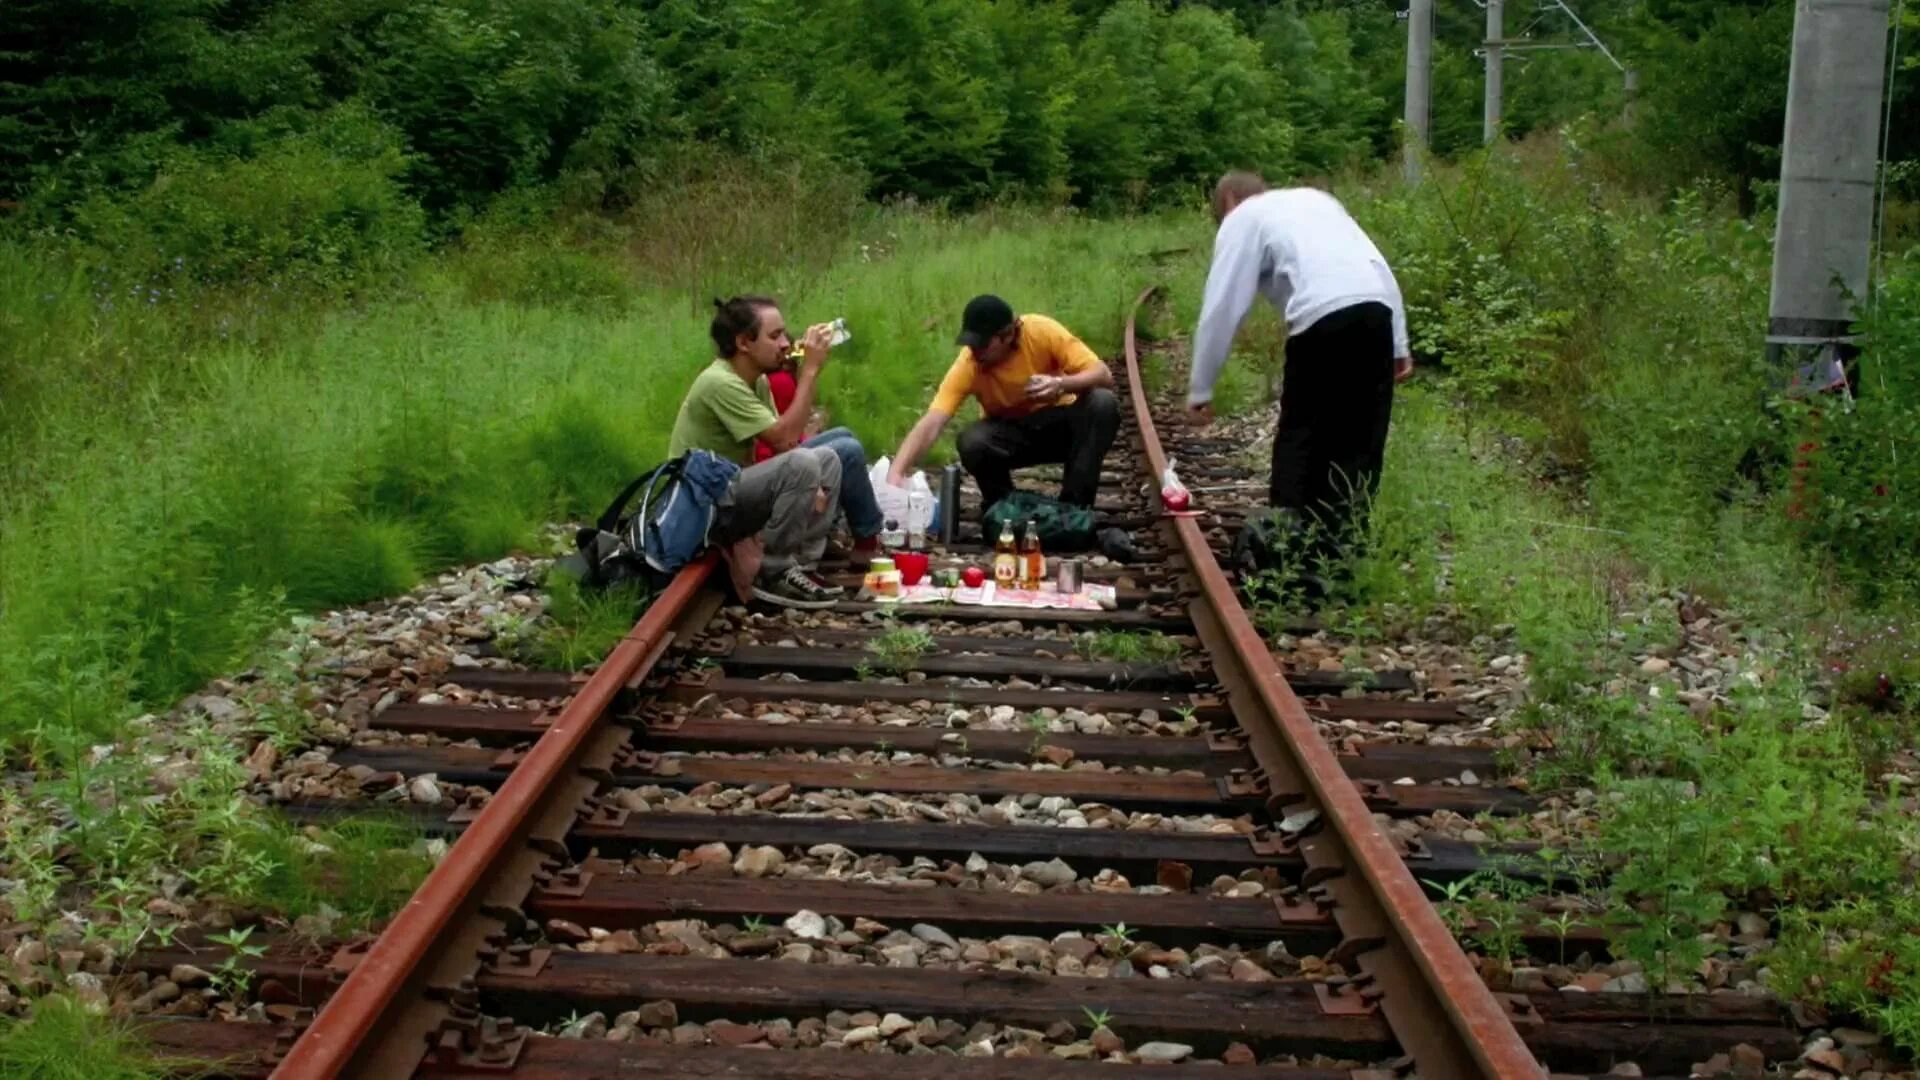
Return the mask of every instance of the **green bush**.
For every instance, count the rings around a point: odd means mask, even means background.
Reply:
[[[175,283],[249,285],[265,289],[344,285],[395,272],[417,257],[424,244],[422,211],[399,183],[408,161],[392,132],[361,108],[342,105],[311,130],[273,136],[239,157],[211,150],[179,150],[167,156],[152,183],[128,193],[101,192],[76,205],[73,222],[99,279],[113,285],[107,299],[150,304],[172,297]]]

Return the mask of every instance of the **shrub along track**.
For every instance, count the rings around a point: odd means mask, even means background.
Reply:
[[[1496,771],[1489,750],[1402,742],[1408,723],[1439,729],[1471,719],[1452,702],[1415,699],[1405,678],[1294,668],[1269,653],[1215,559],[1245,508],[1205,496],[1206,519],[1160,518],[1154,481],[1170,448],[1194,468],[1189,483],[1257,492],[1249,474],[1222,463],[1235,446],[1183,429],[1163,444],[1142,384],[1130,318],[1123,379],[1138,425],[1103,479],[1100,505],[1134,530],[1143,565],[1090,571],[1119,585],[1120,611],[1095,613],[907,607],[888,617],[852,600],[829,613],[769,617],[723,608],[710,561],[684,570],[592,675],[455,667],[445,679],[527,705],[395,704],[373,720],[393,741],[338,750],[332,759],[386,784],[427,776],[480,793],[421,822],[459,841],[378,940],[323,944],[273,937],[244,962],[278,1025],[172,1020],[146,1029],[166,1049],[224,1061],[227,1074],[295,1077],[488,1076],[1033,1077],[1094,1072],[1113,1060],[1223,1060],[1257,1077],[1524,1076],[1599,1072],[1632,1060],[1649,1075],[1686,1075],[1690,1065],[1743,1042],[1791,1058],[1799,1045],[1775,1003],[1741,996],[1662,1000],[1627,993],[1491,993],[1420,887],[1443,888],[1498,860],[1525,876],[1525,856],[1421,833],[1435,817],[1526,812],[1526,794],[1458,779]],[[207,961],[219,948],[194,941],[135,958],[143,971]],[[288,813],[330,817],[342,807],[305,802]],[[1336,722],[1339,753],[1320,730]]]

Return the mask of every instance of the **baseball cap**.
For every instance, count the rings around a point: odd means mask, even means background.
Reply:
[[[1015,318],[1013,310],[1003,299],[993,295],[979,295],[968,302],[963,313],[962,328],[956,339],[956,344],[978,351],[995,335],[1005,330],[1013,324]]]

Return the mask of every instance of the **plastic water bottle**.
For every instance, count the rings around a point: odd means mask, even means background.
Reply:
[[[906,534],[907,550],[918,551],[926,547],[926,528],[931,509],[931,494],[922,481],[911,485],[909,489]]]

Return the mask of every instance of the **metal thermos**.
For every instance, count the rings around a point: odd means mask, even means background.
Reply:
[[[1057,579],[1057,589],[1060,594],[1071,595],[1079,593],[1084,585],[1084,564],[1080,558],[1062,558],[1058,560]]]
[[[942,471],[938,496],[940,513],[939,537],[943,546],[951,546],[955,541],[959,514],[961,467],[956,464],[948,464]]]

